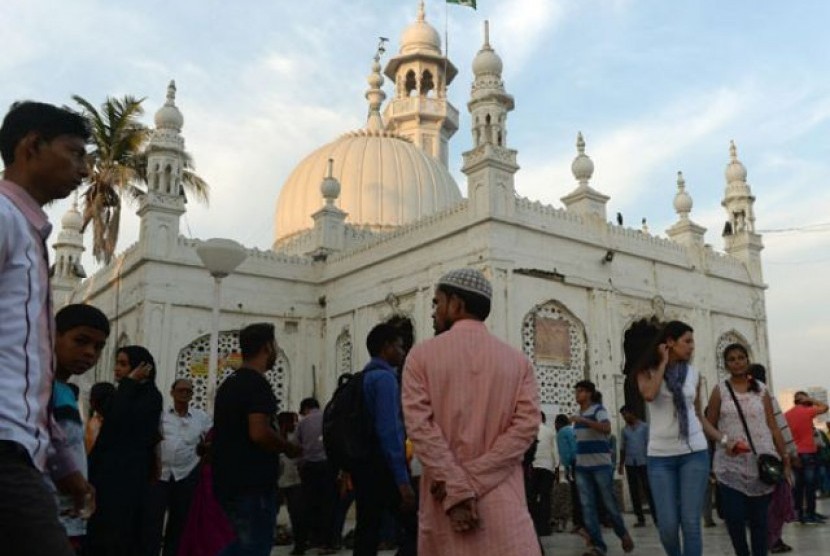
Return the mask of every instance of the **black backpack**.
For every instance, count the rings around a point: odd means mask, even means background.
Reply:
[[[324,446],[328,461],[336,468],[351,472],[357,467],[367,463],[377,451],[377,442],[371,419],[365,405],[363,386],[365,373],[371,371],[371,369],[352,374],[346,373],[340,377],[338,386],[331,399],[324,408],[322,432]]]

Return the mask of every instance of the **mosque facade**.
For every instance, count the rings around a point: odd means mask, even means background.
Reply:
[[[283,408],[295,408],[306,395],[328,399],[340,374],[361,368],[368,358],[363,339],[376,323],[394,317],[410,325],[416,342],[432,336],[431,312],[434,283],[446,271],[466,265],[480,269],[493,283],[493,308],[487,324],[491,331],[526,353],[533,360],[544,406],[550,412],[573,410],[573,383],[587,377],[598,385],[612,414],[634,393],[626,376],[649,325],[679,318],[695,327],[695,365],[701,370],[707,391],[724,372],[718,355],[729,342],[746,344],[755,362],[769,363],[760,235],[755,232],[754,199],[734,143],[729,147],[722,204],[725,212],[724,253],[704,243],[705,229],[691,219],[693,201],[679,173],[674,206],[678,220],[662,236],[610,222],[605,209],[610,198],[590,185],[594,167],[582,134],[577,135],[573,188],[563,196],[559,208],[517,195],[518,153],[509,147],[509,115],[516,105],[502,79],[502,61],[491,46],[488,34],[472,63],[474,77],[467,106],[471,116],[472,148],[463,154],[461,169],[467,180],[460,188],[449,171],[448,144],[458,129],[459,113],[446,96],[458,70],[442,53],[440,35],[425,19],[422,2],[416,21],[403,31],[398,52],[381,68],[381,48],[374,60],[366,94],[369,110],[365,126],[315,150],[297,165],[280,190],[275,217],[275,236],[272,250],[246,249],[246,260],[222,282],[218,381],[239,364],[238,330],[255,321],[275,323],[280,350],[277,363],[267,376]],[[157,357],[159,388],[165,392],[176,377],[192,378],[196,388],[195,404],[205,406],[214,283],[196,252],[202,242],[180,236],[180,220],[186,210],[180,184],[183,170],[183,117],[175,104],[175,87],[171,82],[165,105],[157,112],[149,152],[148,194],[139,202],[140,239],[91,276],[84,278],[80,263],[83,245],[77,206],[63,217],[55,248],[54,288],[56,305],[83,301],[97,305],[111,318],[114,332],[100,365],[83,386],[111,378],[112,354],[118,345],[143,344]],[[388,100],[382,86],[387,78],[393,91]]]

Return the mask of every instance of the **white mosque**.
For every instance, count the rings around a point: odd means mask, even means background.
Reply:
[[[523,350],[534,362],[543,402],[550,413],[573,408],[572,385],[586,376],[597,383],[613,416],[631,390],[626,374],[647,322],[682,319],[696,330],[696,364],[710,387],[722,371],[717,354],[731,341],[748,345],[754,361],[768,363],[769,355],[761,258],[762,240],[755,231],[754,200],[734,144],[729,146],[723,201],[726,221],[723,253],[704,243],[705,229],[691,220],[693,202],[680,173],[674,203],[677,219],[663,237],[610,222],[605,208],[610,198],[590,185],[594,167],[582,135],[578,133],[572,169],[576,184],[561,197],[562,207],[549,206],[516,194],[517,151],[510,148],[508,115],[516,106],[502,79],[502,61],[490,45],[488,33],[472,64],[474,76],[467,108],[471,114],[473,147],[463,154],[461,169],[467,180],[460,188],[449,170],[448,143],[458,129],[459,113],[446,96],[458,69],[442,54],[440,34],[426,21],[422,2],[416,19],[401,35],[399,51],[381,68],[380,48],[368,80],[366,127],[345,134],[307,155],[287,178],[277,200],[273,249],[246,249],[243,263],[222,281],[219,345],[219,381],[239,362],[237,331],[251,322],[268,321],[276,325],[281,357],[267,376],[284,408],[296,409],[301,399],[312,394],[327,400],[340,374],[361,367],[367,359],[363,340],[372,326],[395,315],[411,325],[416,342],[432,335],[431,306],[434,283],[445,271],[466,265],[481,269],[493,282],[493,310],[487,324],[494,333]],[[53,285],[57,305],[82,301],[95,304],[111,317],[115,333],[91,382],[111,379],[111,355],[116,346],[135,343],[145,345],[157,358],[159,387],[164,393],[176,377],[191,377],[196,385],[195,404],[207,404],[208,360],[215,286],[197,251],[204,242],[180,236],[180,220],[186,209],[180,186],[183,164],[183,117],[175,103],[175,87],[171,82],[165,105],[156,113],[149,157],[149,194],[140,202],[140,239],[89,278],[81,278],[81,217],[75,206],[64,215],[57,241]],[[391,83],[391,99],[383,91],[384,75]]]

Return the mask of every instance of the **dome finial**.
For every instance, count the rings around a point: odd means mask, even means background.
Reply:
[[[171,80],[168,85],[166,95],[166,100],[163,106],[156,112],[154,120],[156,128],[173,130],[180,132],[184,122],[184,118],[175,103],[176,89],[175,81]]]
[[[385,44],[388,39],[384,37],[380,37],[376,53],[373,59],[372,68],[372,72],[367,79],[370,88],[366,91],[365,96],[369,104],[369,110],[366,128],[375,131],[381,131],[385,128],[383,122],[380,112],[380,108],[386,97],[385,93],[381,88],[384,82],[381,70],[380,60],[383,53],[385,53]]]
[[[491,48],[490,46],[489,35],[489,20],[485,20],[484,23],[484,47],[487,48]]]
[[[572,164],[572,173],[579,183],[581,187],[587,187],[588,183],[592,176],[594,169],[594,165],[591,159],[585,153],[585,141],[581,130],[578,134],[576,144],[578,153]]]
[[[686,183],[682,171],[677,171],[677,192],[674,201],[674,207],[681,220],[688,220],[693,206],[693,201],[691,197],[685,189]]]
[[[417,21],[420,22],[424,22],[425,20],[425,4],[424,0],[419,0],[419,5],[417,15]]]
[[[171,80],[168,85],[166,99],[166,105],[171,106],[175,106],[175,101],[176,89],[175,80]]]
[[[320,189],[321,193],[325,200],[327,205],[331,206],[339,196],[341,190],[341,186],[338,180],[333,175],[333,168],[334,160],[330,157],[327,162],[326,174],[321,184]]]
[[[727,184],[735,182],[739,183],[744,182],[745,184],[747,177],[747,171],[745,167],[738,158],[737,153],[737,148],[734,140],[730,140],[730,145],[729,149],[730,161],[726,167],[725,174]]]

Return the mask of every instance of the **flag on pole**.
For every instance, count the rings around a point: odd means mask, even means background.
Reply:
[[[476,10],[476,0],[446,0],[448,4],[455,4],[461,6],[470,7]]]

